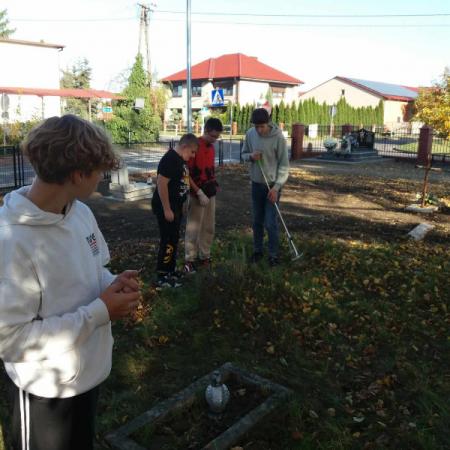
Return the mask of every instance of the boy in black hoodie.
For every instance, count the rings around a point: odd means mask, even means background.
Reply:
[[[193,134],[189,133],[182,136],[175,149],[169,149],[159,162],[157,173],[157,187],[152,199],[152,208],[157,218],[160,234],[160,240],[156,272],[157,276],[156,288],[173,287],[181,287],[176,269],[176,260],[183,204],[186,200],[189,189],[189,174],[186,162],[195,155],[198,149],[198,138]]]

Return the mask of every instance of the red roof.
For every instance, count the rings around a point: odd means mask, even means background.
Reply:
[[[66,97],[83,98],[99,98],[118,99],[122,99],[123,97],[113,93],[104,90],[67,88],[59,89],[33,88],[17,87],[0,87],[0,93],[3,93],[17,95],[33,95],[41,97],[52,96]]]
[[[255,57],[250,57],[240,53],[223,55],[217,58],[210,58],[199,63],[191,67],[191,79],[194,80],[206,79],[213,80],[231,78],[259,80],[294,85],[303,84],[303,81],[286,74],[267,65],[261,62]],[[184,81],[187,79],[187,70],[185,69],[162,79],[163,82]]]

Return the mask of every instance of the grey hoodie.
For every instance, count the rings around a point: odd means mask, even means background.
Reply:
[[[110,372],[113,340],[108,310],[99,295],[115,278],[104,266],[109,260],[108,249],[90,208],[78,201],[73,202],[64,215],[42,211],[26,197],[29,186],[6,195],[0,211],[0,357],[4,362],[8,375],[17,386],[33,394],[44,397],[70,397],[87,391],[102,382]]]
[[[260,136],[254,127],[247,131],[242,153],[244,161],[250,161],[250,154],[257,150],[263,155],[261,164],[269,183],[274,184],[275,190],[280,190],[287,180],[289,173],[289,168],[288,153],[285,139],[281,131],[276,125],[269,123],[270,130],[267,136]],[[250,171],[250,177],[253,182],[265,184],[264,178],[262,174],[259,162],[251,162]]]

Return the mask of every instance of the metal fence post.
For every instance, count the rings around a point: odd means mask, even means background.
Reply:
[[[20,163],[19,165],[20,181],[20,186],[24,186],[25,182],[25,176],[24,163],[23,154],[19,146],[17,146]]]
[[[14,146],[12,151],[13,155],[13,164],[14,182],[14,188],[16,189],[19,187],[18,184],[17,170],[18,164],[17,157],[18,147],[16,146]]]
[[[431,127],[424,125],[420,130],[418,147],[417,154],[417,163],[424,166],[428,165],[431,160],[432,154],[432,150],[433,130]]]
[[[345,135],[346,135],[352,132],[353,130],[353,125],[349,124],[346,124],[342,125],[341,134],[342,139]]]
[[[221,139],[219,142],[218,140],[219,152],[219,166],[222,166],[223,164],[223,156],[224,158],[223,151],[223,142]]]

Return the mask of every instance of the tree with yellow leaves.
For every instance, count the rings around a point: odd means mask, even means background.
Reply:
[[[417,111],[415,115],[415,119],[423,122],[434,129],[445,137],[450,138],[450,68],[446,67],[440,80],[435,83],[431,88],[424,88],[420,89],[418,97],[415,102],[415,106]]]

